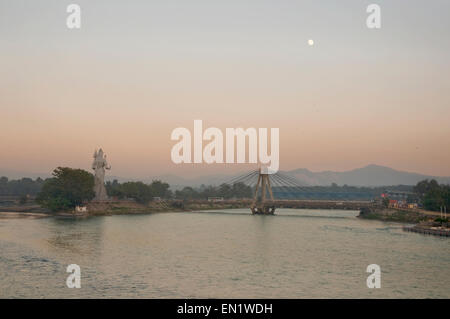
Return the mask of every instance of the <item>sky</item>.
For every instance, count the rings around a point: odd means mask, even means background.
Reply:
[[[234,128],[280,128],[280,170],[307,168],[313,171],[328,170],[341,171],[374,164],[431,175],[450,176],[450,2],[446,0],[423,1],[407,0],[285,1],[214,0],[140,1],[70,0],[0,0],[0,169],[33,172],[51,172],[57,165],[90,169],[94,150],[102,146],[112,167],[111,175],[135,178],[171,174],[183,176],[194,176],[247,170],[251,164],[173,164],[170,155],[174,143],[169,136],[177,126],[193,130],[193,120],[203,120],[203,127]],[[366,27],[367,7],[372,2],[381,6],[381,29],[370,29]],[[81,6],[81,29],[67,29],[67,6],[73,2]]]

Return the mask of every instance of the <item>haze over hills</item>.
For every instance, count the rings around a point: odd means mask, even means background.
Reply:
[[[450,183],[450,177],[443,177],[433,176],[397,170],[387,167],[372,164],[364,167],[342,172],[328,171],[312,172],[307,169],[298,169],[287,172],[301,181],[312,186],[327,186],[334,182],[339,185],[366,186],[376,186],[399,185],[414,185],[418,182],[425,179],[436,179],[439,183],[448,184]]]
[[[342,172],[328,171],[313,172],[307,169],[302,168],[288,171],[281,171],[283,173],[296,178],[299,184],[306,186],[328,186],[334,183],[339,185],[364,186],[372,187],[379,186],[402,185],[414,185],[418,182],[425,179],[435,179],[442,184],[450,184],[450,177],[433,176],[416,173],[397,170],[387,167],[372,164],[364,167]],[[185,186],[190,186],[197,187],[203,185],[218,185],[224,182],[230,181],[234,176],[221,174],[215,175],[208,175],[190,179],[181,177],[174,175],[167,174],[167,175],[156,176],[147,180],[158,179],[162,180],[170,184],[174,188],[179,188]]]
[[[446,184],[450,184],[450,177],[445,177],[433,176],[396,170],[391,168],[377,165],[369,165],[364,167],[342,172],[330,171],[313,172],[307,169],[302,168],[289,171],[282,171],[282,173],[295,177],[300,185],[311,186],[328,186],[334,183],[339,185],[360,186],[367,186],[372,187],[379,186],[402,185],[414,185],[418,182],[425,179],[436,179],[439,183]],[[193,179],[186,179],[171,175],[164,175],[156,178],[167,181],[170,185],[187,186],[199,186],[202,184],[208,185],[212,184],[217,185],[221,183],[229,181],[234,176],[226,175],[205,176]]]
[[[379,186],[402,185],[414,185],[418,182],[425,179],[435,179],[442,184],[450,184],[450,177],[433,176],[416,173],[397,170],[387,167],[372,164],[364,167],[342,172],[328,171],[313,172],[307,169],[303,168],[282,172],[296,178],[299,184],[307,186],[328,186],[335,182],[337,185],[362,186],[366,186],[370,187]],[[230,180],[235,176],[231,175],[221,174],[201,176],[196,178],[186,178],[170,174],[150,177],[143,177],[141,180],[145,182],[150,182],[155,179],[161,180],[170,184],[173,189],[178,189],[187,186],[198,187],[202,185],[219,185]],[[16,179],[24,177],[28,177],[35,178],[39,177],[44,178],[50,177],[50,174],[42,174],[17,171],[4,170],[0,169],[0,176],[6,176],[11,179]],[[112,175],[107,175],[105,179],[111,181],[116,179],[120,182],[129,181],[136,181],[140,179],[119,177]]]

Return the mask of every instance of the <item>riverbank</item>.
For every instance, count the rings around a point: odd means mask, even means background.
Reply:
[[[0,220],[7,219],[15,219],[19,218],[28,219],[34,219],[50,217],[52,215],[45,213],[40,213],[20,212],[12,212],[0,211]]]
[[[376,207],[372,208],[362,208],[358,217],[365,219],[370,219],[393,222],[411,223],[423,226],[436,226],[434,221],[441,215],[437,212],[435,212],[418,209],[385,208]],[[446,226],[447,224],[443,225]]]
[[[416,224],[413,226],[409,226],[405,225],[402,227],[403,231],[412,232],[428,235],[450,237],[450,230],[448,222],[443,223],[435,221],[439,214],[435,212],[431,212],[422,210],[412,210],[389,208],[374,208],[372,209],[361,209],[360,213],[358,216],[359,218],[402,223]]]
[[[169,200],[153,201],[147,204],[142,204],[129,200],[118,200],[114,201],[92,202],[86,204],[86,210],[75,212],[75,210],[68,211],[52,212],[40,206],[33,202],[25,204],[17,204],[5,206],[0,206],[0,213],[5,218],[9,218],[13,216],[21,216],[25,217],[30,216],[37,217],[60,216],[66,217],[71,216],[79,217],[132,214],[143,214],[169,212],[187,212],[203,210],[247,208],[251,206],[251,200],[238,200],[218,201],[196,200],[192,201],[174,200]],[[365,206],[361,205],[360,212],[358,218],[377,220],[383,221],[416,224],[433,220],[439,216],[439,213],[420,210],[412,210],[392,208],[387,208],[375,205],[368,205],[364,202]],[[344,207],[341,202],[332,204],[322,201],[281,201],[277,203],[277,207],[290,208],[317,209],[317,205],[323,206],[327,209],[338,207],[343,209]],[[288,204],[296,207],[283,207]],[[358,202],[351,202],[356,205]]]
[[[108,202],[92,202],[87,205],[87,211],[84,215],[91,216],[116,215],[129,214],[144,214],[151,213],[174,212],[188,212],[201,210],[222,209],[226,209],[243,208],[247,207],[247,203],[243,203],[238,201],[230,203],[231,202],[204,202],[198,203],[179,201],[159,201],[151,202],[147,205],[141,204],[131,201],[112,201]]]
[[[418,224],[420,225],[410,226],[403,226],[403,230],[409,232],[414,232],[427,235],[441,236],[446,237],[450,237],[450,228],[441,226],[426,225]]]
[[[416,224],[427,220],[431,217],[419,211],[411,211],[401,210],[393,208],[380,208],[365,208],[361,209],[358,218],[385,221],[392,222],[411,223]]]
[[[76,212],[75,210],[67,211],[52,212],[38,205],[33,203],[21,205],[20,204],[5,206],[0,206],[0,219],[13,218],[33,218],[56,217],[82,217],[99,216],[122,215],[128,215],[145,214],[169,212],[189,212],[203,210],[244,208],[248,207],[249,203],[240,201],[226,202],[211,202],[207,201],[201,202],[173,201],[155,201],[148,204],[142,204],[132,201],[122,200],[118,201],[91,202],[86,205],[86,211],[80,211]]]
[[[217,201],[197,200],[193,201],[173,200],[169,200],[153,201],[147,204],[142,204],[129,200],[118,200],[114,201],[92,202],[86,204],[86,211],[81,211],[75,212],[75,210],[67,211],[52,212],[33,202],[25,204],[17,204],[5,206],[0,206],[0,212],[6,212],[11,213],[7,216],[15,216],[31,214],[36,214],[43,217],[48,216],[61,216],[66,217],[70,216],[81,217],[96,216],[134,214],[143,214],[167,212],[186,212],[203,210],[247,208],[251,205],[251,200],[225,201]],[[389,208],[383,208],[375,206],[367,206],[367,204],[360,209],[359,218],[410,223],[416,224],[422,221],[426,220],[426,216],[418,212],[407,212]],[[286,208],[319,209],[345,208],[341,202],[315,201],[280,201],[276,206]],[[356,205],[354,209],[357,209],[357,202],[352,203]],[[284,207],[286,206],[296,206],[294,207]]]

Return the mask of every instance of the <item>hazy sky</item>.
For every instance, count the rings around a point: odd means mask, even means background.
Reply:
[[[450,175],[450,0],[421,1],[407,0],[284,1],[246,0],[163,1],[41,0],[0,0],[0,169],[36,172],[49,172],[58,165],[89,169],[95,147],[103,147],[113,168],[111,174],[126,177],[144,177],[169,173],[188,176],[248,169],[237,165],[177,165],[171,163],[170,150],[175,143],[169,139],[175,127],[192,128],[194,119],[202,119],[205,127],[280,127],[280,166],[283,170],[304,167],[313,170],[346,170],[374,163],[404,170],[436,175]],[[73,31],[66,27],[66,6],[71,3],[80,4],[82,11],[82,29]],[[381,5],[382,29],[368,29],[366,8],[371,2]],[[314,46],[308,46],[308,39],[314,39]]]

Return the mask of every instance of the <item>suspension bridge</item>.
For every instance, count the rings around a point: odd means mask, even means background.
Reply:
[[[342,201],[320,200],[299,200],[300,195],[311,191],[308,188],[300,183],[297,179],[281,172],[271,174],[265,173],[260,169],[251,171],[235,177],[225,183],[231,186],[241,183],[252,188],[253,194],[253,198],[248,202],[252,213],[256,215],[274,215],[276,208],[302,208],[325,209],[333,209],[360,210],[364,208],[372,208],[377,205],[371,201]]]

